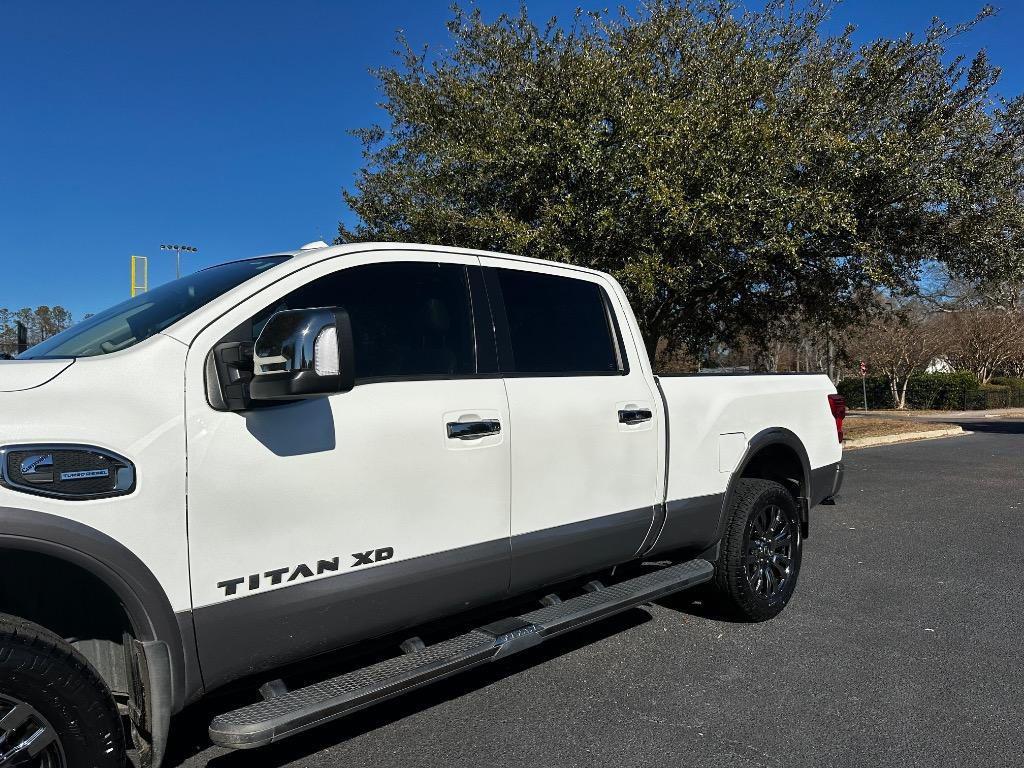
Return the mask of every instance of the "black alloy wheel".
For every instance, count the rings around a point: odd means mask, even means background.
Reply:
[[[68,768],[62,744],[55,728],[30,704],[9,695],[0,694],[0,768]]]
[[[778,505],[768,504],[750,517],[747,527],[747,554],[745,560],[747,578],[752,590],[766,600],[770,600],[784,591],[792,575],[793,553],[799,534],[799,528],[789,516],[784,514]]]
[[[802,550],[800,520],[795,498],[787,488],[777,482],[752,478],[741,478],[736,484],[731,499],[725,536],[721,539],[716,566],[714,585],[727,613],[743,621],[763,621],[778,615],[785,607],[793,595],[800,569]]]
[[[65,639],[39,625],[20,617],[0,613],[0,768],[125,768],[125,740],[122,720],[110,690],[92,665]]]

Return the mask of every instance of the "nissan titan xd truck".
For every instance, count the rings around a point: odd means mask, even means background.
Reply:
[[[432,682],[523,650],[605,617],[700,584],[739,620],[762,621],[779,614],[795,592],[812,507],[832,500],[841,485],[843,401],[823,375],[655,375],[626,295],[613,277],[590,269],[502,254],[423,245],[314,243],[299,250],[220,264],[140,294],[0,363],[0,766],[115,768],[132,758],[146,767],[161,764],[173,714],[228,685],[236,695],[209,723],[212,742],[240,750],[269,744]]]

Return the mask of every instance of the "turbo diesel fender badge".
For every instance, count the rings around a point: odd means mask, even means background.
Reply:
[[[54,482],[54,462],[52,453],[45,454],[34,454],[21,461],[19,467],[22,477],[26,481],[34,484]],[[59,480],[63,481],[109,477],[111,472],[106,468],[63,472],[59,473]]]
[[[300,578],[309,578],[330,571],[338,571],[340,567],[340,555],[329,559],[323,559],[316,561],[315,569],[308,564],[302,563],[296,566],[274,569],[264,572],[222,581],[217,583],[217,587],[224,590],[224,596],[231,596],[237,594],[239,585],[247,584],[247,591],[255,591],[267,586],[280,584],[285,581],[292,582]],[[352,554],[353,561],[349,568],[389,560],[394,556],[394,550],[391,546]]]
[[[116,497],[132,493],[136,486],[135,466],[129,460],[108,450],[91,445],[63,443],[0,445],[0,485],[16,491],[66,500],[86,500]]]
[[[60,480],[63,481],[84,479],[109,477],[110,473],[108,469],[95,469],[93,470],[88,470],[69,472],[64,472],[60,474]]]

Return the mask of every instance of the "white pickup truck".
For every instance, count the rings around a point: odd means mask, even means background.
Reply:
[[[840,487],[844,406],[827,377],[816,375],[655,375],[624,292],[612,277],[592,270],[501,254],[414,244],[317,245],[296,251],[222,264],[172,282],[106,310],[0,366],[0,765],[120,767],[129,748],[144,765],[160,764],[172,714],[225,685],[252,691],[249,704],[214,717],[209,730],[214,743],[240,749],[267,744],[438,679],[518,651],[595,620],[704,582],[737,617],[758,622],[778,614],[794,594],[811,506],[831,500]],[[296,663],[316,656],[335,665],[321,678],[292,674]]]

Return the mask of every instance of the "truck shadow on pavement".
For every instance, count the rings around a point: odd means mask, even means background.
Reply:
[[[206,731],[214,715],[246,702],[231,701],[238,696],[215,697],[187,709],[172,721],[169,744],[164,764],[168,768],[208,766],[212,768],[232,768],[245,767],[275,768],[304,760],[320,752],[419,712],[486,687],[496,682],[651,621],[650,614],[641,608],[634,608],[620,614],[548,641],[539,646],[424,687],[285,740],[256,750],[224,751],[211,745]],[[211,755],[203,755],[209,748]]]
[[[712,588],[707,583],[690,589],[679,592],[657,600],[656,604],[665,608],[699,618],[726,623],[748,623],[736,619],[734,615],[723,609],[723,603],[721,599],[716,599]]]

